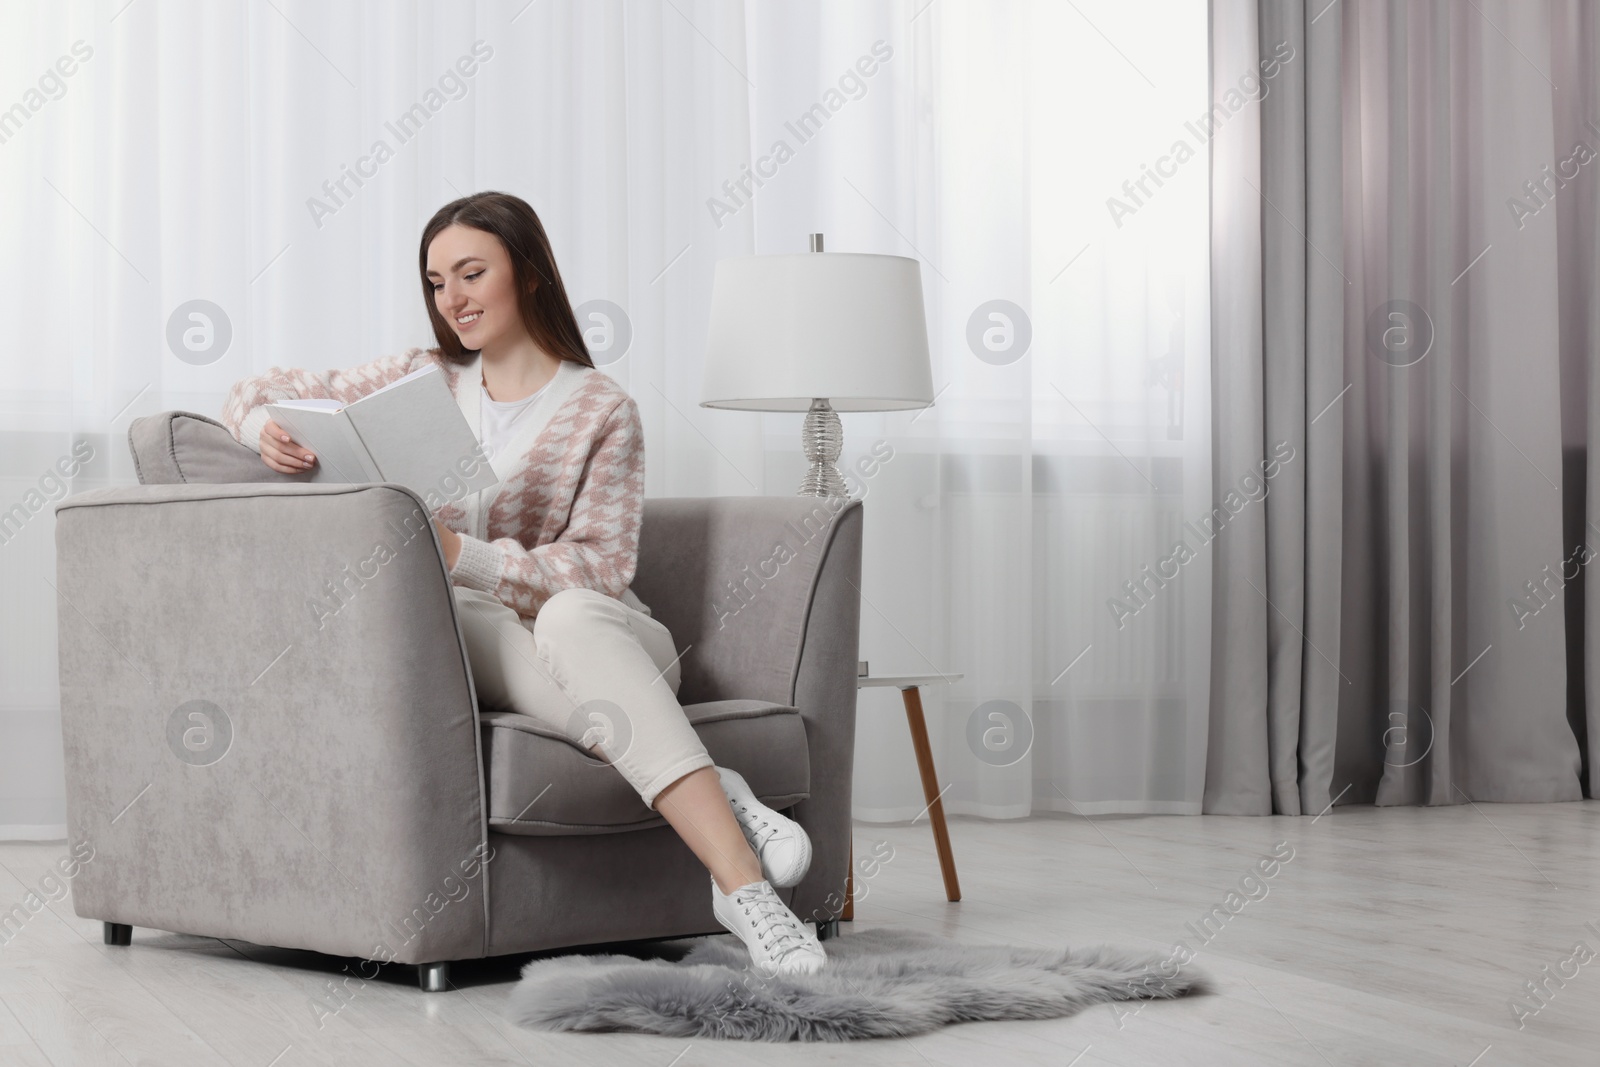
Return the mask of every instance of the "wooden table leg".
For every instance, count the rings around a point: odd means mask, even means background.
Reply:
[[[850,853],[850,863],[847,869],[845,901],[839,917],[841,921],[853,921],[854,886],[853,871],[853,832],[852,835]]]
[[[948,901],[955,902],[961,899],[959,884],[944,813],[919,691],[918,687],[906,687],[901,691],[920,774]]]

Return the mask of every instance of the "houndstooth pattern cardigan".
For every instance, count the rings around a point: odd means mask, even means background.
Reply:
[[[644,495],[643,433],[636,403],[613,378],[594,368],[564,362],[560,371],[575,380],[519,460],[513,461],[509,474],[496,462],[502,482],[478,494],[490,502],[485,520],[472,523],[477,503],[445,502],[432,514],[461,537],[461,553],[450,575],[453,583],[488,592],[529,620],[556,591],[571,587],[589,588],[636,605],[628,588],[635,574]],[[328,398],[348,403],[429,364],[438,364],[459,403],[463,389],[479,389],[479,362],[464,367],[442,359],[437,349],[415,349],[345,370],[319,371],[270,367],[265,375],[240,380],[227,393],[221,420],[238,441],[260,452],[260,435],[270,416],[263,405],[283,399]],[[473,536],[475,524],[487,538]]]

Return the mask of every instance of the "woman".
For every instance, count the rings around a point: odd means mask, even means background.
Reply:
[[[349,402],[430,363],[438,365],[501,480],[496,486],[440,507],[433,516],[454,588],[479,704],[531,715],[612,764],[683,839],[711,874],[714,915],[748,946],[755,969],[767,974],[812,973],[826,961],[822,947],[773,890],[798,883],[810,864],[810,843],[802,827],[759,802],[739,775],[714,765],[676,700],[679,659],[670,633],[628,589],[635,572],[643,498],[643,440],[636,402],[589,358],[541,223],[527,202],[508,194],[485,191],[440,208],[423,232],[419,256],[424,294],[438,347],[382,359],[345,371],[281,370],[238,382],[228,394],[222,421],[273,470],[293,474],[312,468],[317,458],[269,419],[264,403],[289,398],[332,398]]]

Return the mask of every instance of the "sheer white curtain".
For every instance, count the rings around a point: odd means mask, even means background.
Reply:
[[[925,692],[948,808],[999,817],[1051,810],[1197,811],[1203,785],[1209,561],[1205,553],[1150,579],[1209,496],[1205,142],[1184,124],[1206,113],[1205,5],[963,4],[948,0],[779,6],[704,0],[365,5],[288,0],[233,2],[8,3],[0,16],[0,306],[8,329],[0,402],[0,837],[59,836],[64,820],[57,698],[52,504],[67,492],[135,480],[124,437],[132,418],[177,407],[215,416],[230,383],[272,365],[342,367],[430,341],[416,271],[416,242],[425,218],[450,198],[491,187],[523,195],[541,213],[584,326],[645,415],[649,495],[787,494],[799,483],[798,416],[713,412],[696,407],[712,264],[728,255],[801,251],[816,230],[831,250],[895,253],[922,261],[938,404],[922,414],[846,415],[846,463],[892,451],[868,476],[862,655],[877,673],[963,672],[961,682]],[[860,701],[856,809],[863,818],[909,818],[923,807],[896,694],[869,690]]]
[[[1206,146],[1191,126],[1208,110],[1204,4],[955,5],[940,0],[908,26],[904,94],[848,142],[833,143],[801,195],[849,247],[922,257],[938,404],[924,413],[848,417],[847,434],[857,448],[883,435],[897,456],[868,488],[862,653],[875,673],[961,672],[961,681],[923,691],[948,811],[1010,818],[1034,812],[1198,812],[1204,782],[1210,556],[1192,535],[1196,558],[1158,574],[1188,520],[1207,515],[1210,474]],[[854,809],[861,819],[912,819],[925,809],[897,692],[864,690],[859,707]],[[846,31],[830,27],[820,53],[848,51]]]

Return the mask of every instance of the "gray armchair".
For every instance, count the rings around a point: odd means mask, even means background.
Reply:
[[[418,966],[424,988],[443,988],[449,961],[586,944],[717,932],[705,869],[616,772],[525,715],[478,707],[443,559],[423,502],[394,484],[327,485],[273,472],[214,420],[179,410],[136,420],[129,434],[141,486],[96,488],[57,506],[60,681],[70,839],[95,850],[74,881],[76,914],[105,921],[107,943],[128,945],[133,925]],[[647,500],[634,590],[683,650],[680,700],[715,761],[740,771],[766,803],[792,811],[816,846],[808,878],[784,896],[824,937],[836,932],[849,859],[862,507],[796,497]]]

